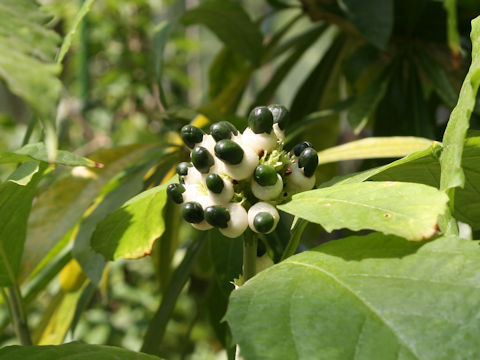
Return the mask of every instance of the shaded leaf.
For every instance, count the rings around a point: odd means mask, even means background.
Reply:
[[[321,225],[328,231],[343,228],[348,228],[355,231],[369,229],[404,237],[410,240],[421,240],[428,239],[437,232],[437,217],[445,213],[448,199],[445,194],[432,187],[421,184],[394,182],[365,182],[363,183],[344,184],[300,193],[293,196],[291,201],[278,206],[280,210]]]
[[[162,235],[165,229],[165,225],[162,213],[164,207],[167,199],[166,192],[166,185],[161,185],[149,190],[142,192],[127,202],[119,209],[107,215],[107,217],[98,224],[91,238],[91,244],[93,249],[104,256],[105,260],[115,260],[119,258],[136,259],[150,254],[155,240]]]
[[[8,180],[0,184],[0,217],[2,220],[2,226],[0,226],[0,286],[8,286],[16,284],[26,236],[27,223],[36,189],[36,186],[41,178],[46,166],[42,165],[39,167],[30,167],[30,163],[26,163],[20,166],[10,178],[16,179],[20,177],[29,179],[28,183]],[[33,176],[26,175],[24,169],[27,165]],[[15,173],[22,173],[18,177]]]
[[[387,70],[376,79],[358,96],[348,111],[347,119],[350,125],[354,130],[357,135],[366,125],[370,116],[380,101],[385,95],[390,77],[389,71]]]
[[[386,158],[402,157],[414,152],[422,150],[432,145],[432,141],[424,138],[410,137],[371,137],[354,141],[331,148],[318,152],[319,164],[346,160],[361,159]]]
[[[463,83],[457,103],[451,114],[444,134],[443,141],[444,149],[440,158],[441,172],[440,189],[445,190],[464,186],[465,178],[461,162],[464,143],[469,125],[470,116],[474,108],[478,88],[480,84],[480,16],[472,21],[471,41],[472,39],[472,63]]]
[[[164,54],[165,48],[174,24],[173,22],[165,21],[161,21],[154,29],[154,47],[155,65],[155,69],[156,81],[159,89],[159,93],[160,99],[164,108],[168,110],[168,106],[162,84],[164,63]]]
[[[384,49],[388,44],[394,23],[394,0],[365,0],[361,1],[355,0],[338,0],[340,7],[362,35],[370,42],[379,48]]]
[[[36,143],[32,144],[28,144],[17,150],[16,151],[0,153],[0,164],[22,162],[34,160],[49,162],[49,161],[45,144],[41,143]],[[69,166],[78,166],[97,167],[101,168],[103,165],[84,157],[62,150],[58,150],[55,162],[57,164]]]
[[[17,345],[5,347],[0,350],[0,360],[22,360],[26,359],[45,360],[67,360],[75,358],[77,360],[115,360],[119,359],[126,360],[159,360],[160,358],[150,355],[135,352],[121,348],[102,345],[91,345],[78,342],[74,342],[56,346],[19,346]]]
[[[480,272],[478,243],[454,237],[443,237],[426,244],[408,242],[400,238],[374,233],[363,237],[357,236],[329,242],[315,249],[292,257],[262,272],[232,293],[226,319],[230,324],[235,342],[239,344],[244,359],[413,359],[475,359],[480,357],[477,335],[480,331],[480,318],[471,315],[480,312],[478,280]],[[270,325],[275,318],[275,326]]]
[[[262,54],[262,46],[263,38],[256,24],[252,22],[243,8],[240,3],[229,0],[213,0],[203,2],[197,7],[190,10],[184,13],[180,20],[184,25],[201,24],[206,26],[228,47],[246,57],[252,64],[259,65]]]

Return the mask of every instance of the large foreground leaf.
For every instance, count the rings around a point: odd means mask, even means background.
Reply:
[[[226,319],[231,326],[234,339],[240,346],[241,354],[247,360],[277,359],[398,360],[479,359],[480,355],[478,340],[480,325],[479,311],[480,249],[478,243],[453,237],[443,237],[426,244],[412,243],[400,238],[374,233],[363,237],[351,237],[327,243],[315,249],[295,256],[262,272],[232,293]]]
[[[437,217],[445,212],[448,199],[446,195],[434,188],[420,184],[393,182],[366,182],[362,183],[345,184],[309,191],[294,195],[291,201],[277,207],[291,214],[322,225],[327,231],[343,228],[354,230],[370,229],[404,237],[410,240],[420,240],[429,238],[434,235],[437,230]]]
[[[141,353],[137,353],[132,351],[116,347],[100,345],[92,345],[75,342],[70,343],[57,346],[9,346],[0,350],[0,360],[22,360],[26,359],[43,360],[68,360],[72,359],[79,360],[116,360],[120,359],[125,360],[159,360],[158,357]]]
[[[163,234],[165,227],[162,212],[167,200],[166,191],[166,185],[161,185],[141,193],[127,202],[119,209],[111,213],[102,221],[98,225],[92,237],[91,242],[93,249],[104,256],[105,260],[115,260],[121,257],[129,259],[136,259],[150,254],[155,240]]]

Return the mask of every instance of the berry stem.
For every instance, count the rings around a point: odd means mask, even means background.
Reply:
[[[281,262],[282,261],[295,254],[296,251],[298,247],[302,234],[305,229],[308,222],[302,219],[298,218],[297,218],[292,230],[290,238],[288,243],[281,258]]]
[[[257,244],[257,237],[251,230],[247,229],[244,234],[243,251],[243,274],[244,282],[255,276],[256,272],[256,266]]]

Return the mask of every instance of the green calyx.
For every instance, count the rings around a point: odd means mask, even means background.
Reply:
[[[257,231],[261,233],[267,233],[271,231],[275,223],[273,216],[270,213],[266,212],[259,212],[255,217],[253,223],[254,226]]]
[[[190,223],[199,223],[203,221],[204,219],[204,212],[201,205],[199,203],[195,202],[186,202],[182,207],[182,215],[185,220]]]
[[[214,149],[215,151],[215,155],[220,159],[229,164],[234,165],[238,164],[242,161],[244,154],[243,149],[238,144],[231,140],[225,139],[217,142]]]
[[[227,121],[223,121],[211,125],[210,130],[210,132],[211,136],[216,140],[214,141],[219,141],[225,139],[231,139],[232,135],[238,135],[238,131],[235,127],[234,125]]]
[[[214,163],[214,161],[213,157],[210,153],[206,148],[199,146],[197,146],[192,150],[191,155],[192,162],[196,169],[202,173],[208,173],[208,172],[210,168]]]
[[[176,168],[176,173],[180,176],[185,176],[188,174],[188,170],[191,166],[192,168],[192,164],[188,162],[182,162],[178,164]]]
[[[274,121],[273,116],[269,109],[267,107],[261,106],[262,107],[257,107],[252,110],[249,115],[248,120],[248,125],[252,130],[255,134],[266,133],[271,133]]]
[[[297,157],[300,156],[303,151],[307,148],[313,148],[313,144],[307,141],[305,141],[303,142],[298,144],[293,147],[293,152]]]
[[[224,182],[222,178],[217,174],[209,174],[206,178],[206,185],[209,190],[216,194],[220,194],[224,188]]]
[[[228,227],[228,222],[230,219],[230,214],[226,208],[222,206],[210,206],[205,209],[205,220],[211,225],[215,227],[221,228],[225,228]]]
[[[167,194],[169,198],[173,201],[178,204],[180,204],[183,202],[183,198],[182,194],[185,192],[185,188],[182,184],[174,183],[167,186]]]
[[[304,149],[300,156],[299,157],[298,162],[298,166],[304,170],[304,175],[307,177],[311,177],[315,172],[318,165],[318,156],[316,150],[310,147],[305,149]]]
[[[288,124],[290,118],[288,110],[283,106],[282,105],[274,104],[275,105],[270,105],[269,104],[268,109],[272,114],[274,123],[278,124],[279,128],[282,130],[284,130]]]
[[[256,182],[262,186],[270,186],[275,185],[278,180],[277,173],[274,168],[268,165],[261,165],[257,166],[254,172],[254,178]]]
[[[181,137],[185,144],[186,145],[190,148],[192,148],[197,144],[201,142],[204,134],[202,130],[192,125],[186,125],[181,128],[181,129],[180,133]]]

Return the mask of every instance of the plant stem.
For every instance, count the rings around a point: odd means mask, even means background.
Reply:
[[[301,236],[308,223],[307,221],[298,218],[295,224],[289,241],[281,258],[281,262],[282,261],[289,257],[293,255],[297,249],[301,238]]]
[[[256,272],[257,243],[257,238],[255,234],[251,231],[247,230],[244,235],[243,250],[243,276],[244,282],[255,276]]]
[[[12,322],[17,336],[21,344],[25,346],[32,345],[32,342],[28,326],[26,315],[23,307],[21,295],[19,287],[16,284],[7,288],[8,296],[2,288],[2,294],[8,306]]]

